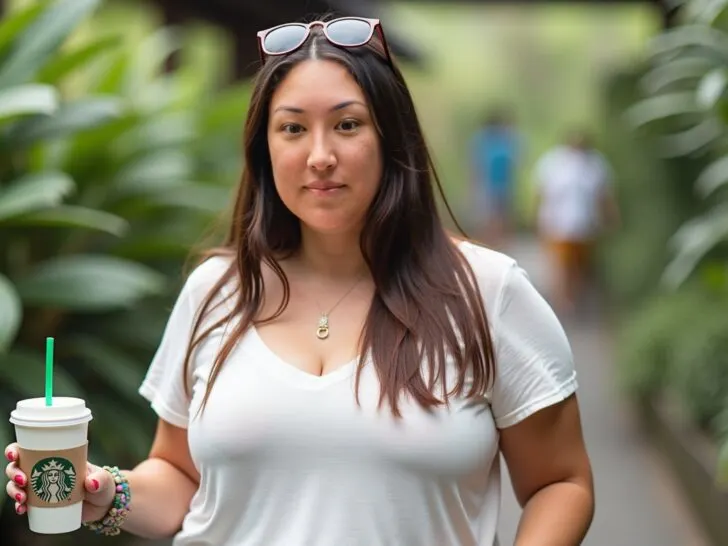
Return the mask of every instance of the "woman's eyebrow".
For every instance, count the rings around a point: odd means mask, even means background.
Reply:
[[[330,108],[331,112],[342,109],[354,104],[358,104],[365,107],[367,106],[364,103],[358,100],[348,100],[337,104]],[[289,106],[285,105],[281,105],[274,110],[274,112],[283,111],[299,114],[305,113],[305,110],[299,107]]]

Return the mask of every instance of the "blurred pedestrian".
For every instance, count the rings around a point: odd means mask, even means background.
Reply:
[[[587,288],[590,277],[594,244],[605,229],[616,226],[619,221],[619,212],[612,188],[612,169],[604,156],[594,146],[591,135],[583,131],[575,131],[569,135],[564,144],[560,144],[549,150],[538,160],[535,172],[538,232],[545,246],[553,268],[552,302],[557,311],[568,314],[575,311]]]
[[[493,248],[505,249],[513,227],[513,198],[517,172],[518,145],[517,136],[511,115],[504,107],[492,110],[472,137],[470,153],[473,185],[472,190],[478,238]]]

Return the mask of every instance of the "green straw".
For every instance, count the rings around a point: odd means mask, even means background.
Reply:
[[[54,342],[54,338],[48,337],[46,340],[46,364],[45,387],[45,405],[49,407],[52,406],[53,394],[53,362]]]

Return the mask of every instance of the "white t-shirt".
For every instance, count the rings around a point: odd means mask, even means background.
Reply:
[[[182,361],[195,310],[227,265],[224,258],[211,259],[192,272],[173,310],[160,347],[140,391],[161,418],[188,430],[190,453],[202,479],[181,529],[173,541],[176,546],[497,546],[496,529],[500,508],[501,486],[498,459],[499,429],[514,425],[539,410],[564,400],[578,387],[569,342],[554,313],[511,257],[468,243],[459,244],[477,275],[496,343],[497,373],[492,391],[478,400],[453,399],[450,406],[428,414],[409,400],[402,400],[402,421],[395,421],[386,405],[378,411],[379,385],[373,366],[365,366],[360,386],[360,408],[354,398],[355,361],[322,377],[311,375],[280,359],[251,328],[223,366],[202,417],[194,417],[205,389],[210,366],[225,334],[221,327],[197,351],[190,375],[193,392],[191,401],[183,394]]]
[[[568,146],[559,146],[544,155],[538,162],[536,168],[536,184],[541,196],[539,215],[539,226],[542,233],[559,240],[574,241],[588,240],[594,237],[599,229],[601,220],[600,203],[603,194],[610,182],[610,168],[604,157],[598,151],[580,151]]]

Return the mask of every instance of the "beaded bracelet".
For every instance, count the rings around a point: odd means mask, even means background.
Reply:
[[[88,529],[98,534],[108,536],[115,536],[121,533],[121,527],[127,516],[130,510],[131,496],[127,479],[121,473],[118,467],[112,467],[104,466],[103,469],[111,474],[115,483],[115,494],[110,511],[101,519],[93,522],[89,522],[82,524]]]

